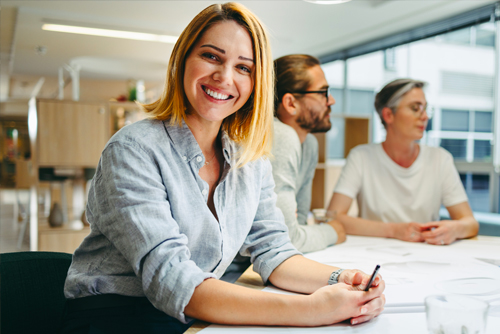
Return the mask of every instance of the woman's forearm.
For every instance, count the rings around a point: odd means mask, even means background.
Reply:
[[[340,268],[319,263],[308,259],[301,255],[297,255],[289,258],[278,266],[269,277],[269,281],[275,286],[286,290],[309,294],[314,292],[318,289],[327,285],[332,272]],[[314,276],[310,274],[314,272]]]
[[[479,224],[473,216],[467,216],[455,221],[458,223],[457,228],[457,239],[462,239],[472,237],[477,235],[479,230]]]
[[[379,237],[394,238],[396,233],[395,232],[396,227],[394,223],[386,223],[377,221],[373,221],[357,217],[353,217],[346,214],[338,214],[337,220],[341,222],[344,226],[346,233],[351,235],[372,236]]]
[[[259,291],[239,286],[214,279],[207,279],[196,288],[190,301],[184,311],[187,316],[209,322],[221,324],[258,325],[306,326],[310,325],[307,314],[309,307],[308,296],[300,295],[288,295],[271,293]]]
[[[296,255],[286,260],[274,270],[269,279],[275,286],[282,289],[304,293],[308,295],[290,295],[270,293],[251,289],[231,284],[214,279],[207,279],[196,288],[189,303],[184,311],[187,316],[214,323],[225,324],[255,325],[304,326],[314,326],[327,325],[350,319],[353,324],[366,321],[380,314],[385,303],[383,292],[386,284],[377,276],[368,292],[364,291],[370,276],[357,270],[345,270],[338,278],[339,284],[328,285],[328,280],[332,272],[339,268],[317,263],[300,255]]]

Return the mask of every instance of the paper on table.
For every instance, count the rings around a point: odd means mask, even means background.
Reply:
[[[400,307],[423,306],[425,296],[432,294],[453,293],[463,293],[487,300],[500,297],[500,268],[475,259],[475,253],[484,254],[487,250],[491,253],[500,254],[500,243],[487,243],[487,247],[482,247],[480,242],[475,241],[475,248],[471,248],[469,242],[457,242],[450,246],[436,246],[420,243],[410,243],[392,239],[372,238],[348,236],[348,246],[343,244],[328,248],[322,251],[306,254],[305,256],[316,261],[348,269],[360,269],[367,273],[371,272],[376,264],[381,264],[380,272],[386,283],[386,307]],[[461,252],[462,247],[466,248],[468,252]],[[367,244],[366,239],[372,241]]]

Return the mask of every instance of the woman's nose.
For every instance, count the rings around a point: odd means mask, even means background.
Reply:
[[[232,78],[232,72],[230,67],[228,66],[222,66],[218,67],[213,76],[214,80],[219,82],[222,84],[226,84],[231,82]]]

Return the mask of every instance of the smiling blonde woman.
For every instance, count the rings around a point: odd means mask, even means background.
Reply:
[[[368,275],[355,270],[344,270],[307,260],[290,243],[282,213],[277,208],[270,162],[264,156],[268,152],[271,130],[273,91],[271,59],[267,35],[256,17],[241,5],[230,3],[208,7],[197,16],[180,36],[171,58],[165,91],[159,101],[144,107],[156,117],[126,126],[110,140],[103,152],[90,190],[86,214],[92,231],[75,252],[65,285],[65,295],[68,300],[63,333],[181,333],[196,319],[225,324],[241,324],[314,326],[330,324],[348,319],[353,323],[363,322],[379,315],[385,302],[383,281],[378,276],[367,293],[363,291],[369,280]],[[292,296],[255,291],[219,280],[237,253],[249,257],[263,280],[283,289],[307,294]]]

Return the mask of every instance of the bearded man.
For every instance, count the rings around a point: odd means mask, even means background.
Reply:
[[[331,107],[335,102],[318,59],[308,55],[288,55],[274,60],[276,84],[275,89],[275,112],[273,150],[274,157],[271,161],[273,169],[273,176],[276,184],[275,191],[277,195],[277,205],[283,213],[292,243],[300,252],[308,252],[320,250],[337,243],[345,242],[345,232],[342,224],[333,219],[321,224],[307,225],[306,221],[310,209],[311,201],[312,182],[318,161],[318,140],[310,133],[325,132],[331,128],[330,115]]]

